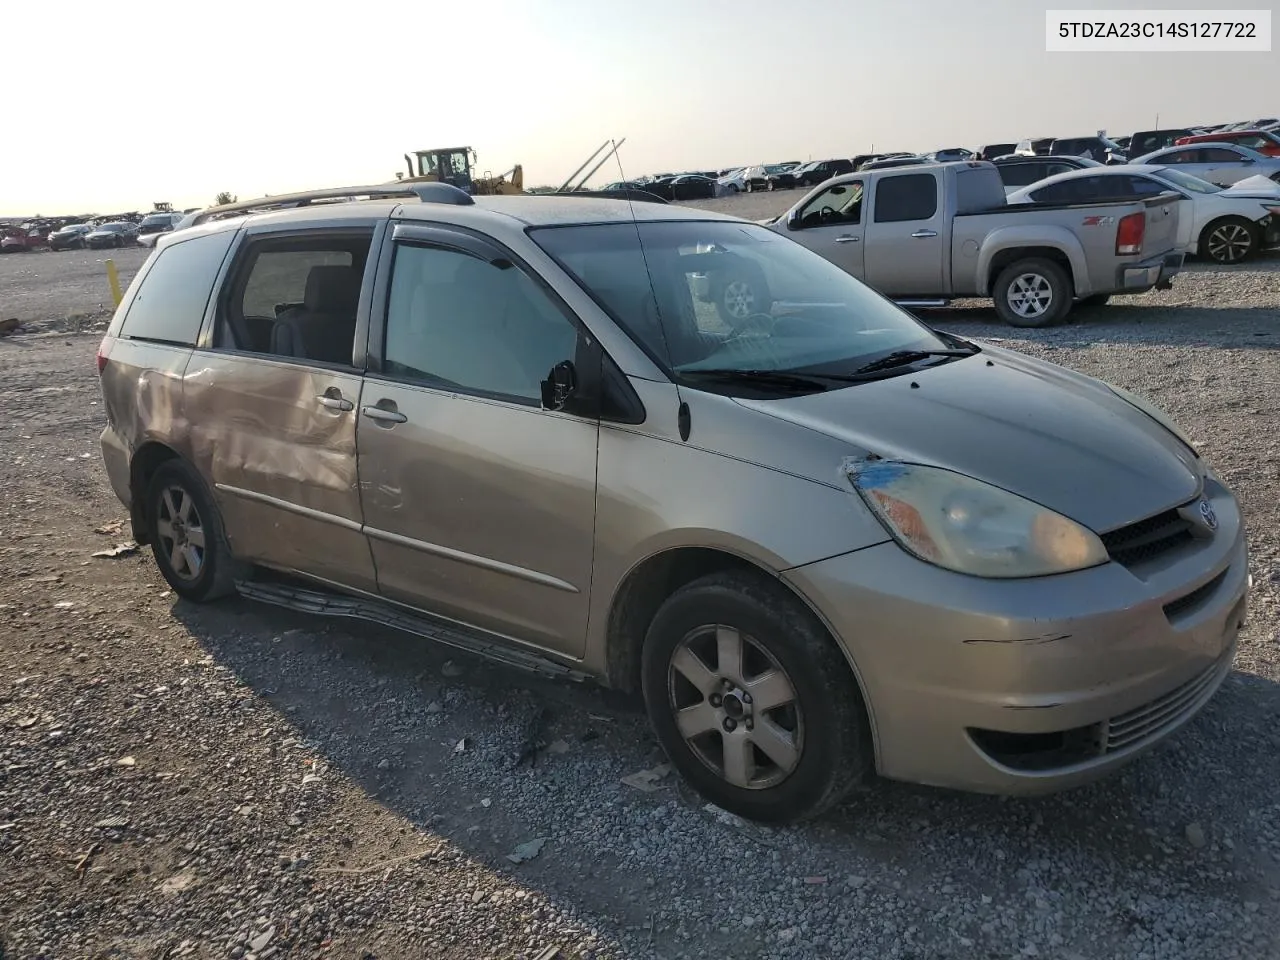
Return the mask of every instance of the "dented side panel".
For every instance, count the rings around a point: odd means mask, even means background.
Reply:
[[[192,354],[184,384],[186,414],[190,424],[190,459],[214,488],[233,550],[239,557],[272,566],[311,574],[366,590],[376,590],[376,577],[362,525],[355,441],[361,386],[360,374],[246,355],[198,351]],[[351,408],[343,410],[320,402],[327,397],[346,401]]]

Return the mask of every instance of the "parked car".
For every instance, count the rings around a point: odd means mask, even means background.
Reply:
[[[852,161],[847,159],[828,159],[830,160],[814,161],[802,165],[793,172],[793,177],[797,186],[805,187],[814,186],[827,180],[834,176],[854,172],[854,165]]]
[[[1084,156],[1104,164],[1116,164],[1125,163],[1127,159],[1122,148],[1113,141],[1101,136],[1054,139],[1047,154],[1053,156]]]
[[[1014,154],[1017,148],[1018,144],[1014,143],[997,143],[993,144],[989,144],[979,147],[975,158],[979,160],[992,161],[998,157],[1007,155]]]
[[[1056,138],[1051,137],[1045,138],[1027,138],[1018,142],[1013,152],[1018,155],[1029,156],[1046,156]]]
[[[1051,176],[1079,169],[1100,167],[1104,165],[1090,158],[1073,156],[1043,157],[1014,155],[996,159],[993,163],[999,173],[1007,194]]]
[[[0,239],[0,252],[6,253],[15,252],[29,252],[48,246],[47,233],[47,228],[41,225],[28,223],[17,227],[8,228]]]
[[[717,196],[716,181],[701,175],[692,174],[676,176],[655,181],[645,186],[644,190],[669,201],[711,198]]]
[[[1244,183],[1225,189],[1173,167],[1134,165],[1074,171],[1051,177],[1016,192],[1009,197],[1009,203],[1079,203],[1155,196],[1171,192],[1180,198],[1178,242],[1181,251],[1228,265],[1242,263],[1262,248],[1280,245],[1280,186],[1264,179],[1257,188]]]
[[[85,242],[90,249],[115,248],[134,245],[137,237],[137,225],[126,221],[111,221],[99,225],[85,235]]]
[[[955,148],[947,148],[934,151],[926,155],[928,159],[934,162],[948,162],[966,160],[974,158],[973,152],[963,148],[957,147]]]
[[[733,194],[747,191],[747,184],[745,176],[747,168],[738,168],[724,173],[717,179],[717,185],[722,193]]]
[[[1226,143],[1245,147],[1267,156],[1280,157],[1280,137],[1273,133],[1254,129],[1248,130],[1183,136],[1174,142],[1179,146],[1206,143]]]
[[[747,192],[752,192],[764,190],[787,189],[795,188],[797,182],[792,166],[788,164],[763,164],[746,168],[743,173],[743,178]]]
[[[136,242],[143,247],[153,247],[160,235],[172,231],[181,220],[184,215],[179,212],[157,212],[145,216],[137,226]]]
[[[1172,145],[1181,137],[1194,135],[1197,131],[1193,128],[1173,128],[1173,129],[1137,132],[1131,136],[1127,155],[1131,157],[1138,157]]]
[[[671,205],[466,194],[449,202],[365,201],[337,211],[333,203],[210,222],[162,238],[115,313],[96,359],[108,422],[100,439],[107,477],[168,585],[188,603],[235,593],[290,608],[387,624],[534,671],[641,692],[656,734],[676,770],[712,804],[753,820],[795,821],[833,807],[868,775],[995,793],[1040,793],[1106,776],[1166,740],[1203,708],[1230,671],[1249,596],[1247,540],[1239,502],[1170,419],[1139,396],[1037,358],[931,329],[814,253],[749,222]],[[736,264],[771,275],[788,300],[732,329],[693,309],[688,278]],[[998,178],[987,170],[988,193],[1000,199]]]
[[[1214,142],[1188,146],[1174,146],[1136,158],[1132,162],[1136,164],[1163,166],[1175,166],[1184,172],[1222,186],[1229,186],[1241,180],[1259,175],[1275,180],[1280,176],[1280,158],[1269,157],[1242,146],[1221,142]]]
[[[86,235],[94,229],[89,224],[73,222],[49,233],[47,240],[49,247],[55,251],[61,251],[73,249],[84,249],[86,245]]]
[[[1168,284],[1181,269],[1184,255],[1176,249],[1178,210],[1175,196],[1084,204],[1008,206],[997,167],[977,161],[934,165],[919,169],[864,171],[835,179],[809,193],[786,214],[769,224],[774,230],[823,255],[886,296],[913,305],[942,306],[952,298],[992,296],[998,316],[1014,326],[1047,326],[1063,321],[1077,299],[1096,302],[1116,292],[1137,293]]]

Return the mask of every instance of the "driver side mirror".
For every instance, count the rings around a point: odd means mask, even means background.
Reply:
[[[566,360],[558,363],[552,367],[546,379],[541,381],[541,401],[544,408],[550,410],[560,410],[573,395],[577,387],[577,381],[574,363]]]
[[[796,230],[801,226],[800,217],[800,211],[797,209],[791,211],[787,217],[787,226],[789,230]]]

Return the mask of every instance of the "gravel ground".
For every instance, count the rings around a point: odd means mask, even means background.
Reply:
[[[102,417],[93,362],[96,335],[47,332],[0,339],[0,444],[0,809],[0,957],[13,958],[149,957],[532,957],[555,945],[564,957],[991,958],[1209,958],[1280,957],[1280,579],[1280,261],[1270,259],[1233,271],[1190,268],[1168,292],[1120,300],[1053,331],[1014,331],[980,301],[928,316],[929,322],[1074,367],[1149,396],[1174,414],[1241,497],[1251,532],[1255,596],[1234,672],[1204,712],[1169,743],[1105,782],[1044,799],[1003,799],[876,782],[836,813],[801,827],[766,830],[708,810],[671,776],[646,793],[619,780],[663,760],[636,705],[592,688],[544,683],[401,636],[234,600],[199,609],[173,599],[148,555],[91,556],[128,538],[95,448]],[[38,254],[0,257],[0,314],[43,324],[97,309],[107,289],[97,256]],[[799,193],[714,202],[746,216],[764,216],[792,203]],[[125,281],[145,251],[117,255]],[[507,859],[529,841],[544,841],[531,860]]]

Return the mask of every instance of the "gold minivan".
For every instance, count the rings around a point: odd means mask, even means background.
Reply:
[[[1250,586],[1238,502],[1174,424],[1138,397],[1052,364],[932,329],[799,244],[760,225],[682,206],[558,195],[473,197],[443,184],[395,184],[281,197],[211,209],[160,240],[116,311],[97,358],[109,421],[101,445],[111,483],[166,579],[183,599],[200,603],[233,593],[309,612],[363,617],[533,670],[639,692],[674,767],[713,803],[747,817],[781,822],[819,814],[868,774],[978,791],[1020,794],[1062,788],[1108,773],[1171,734],[1205,705],[1230,669]],[[696,291],[752,287],[750,311]]]

